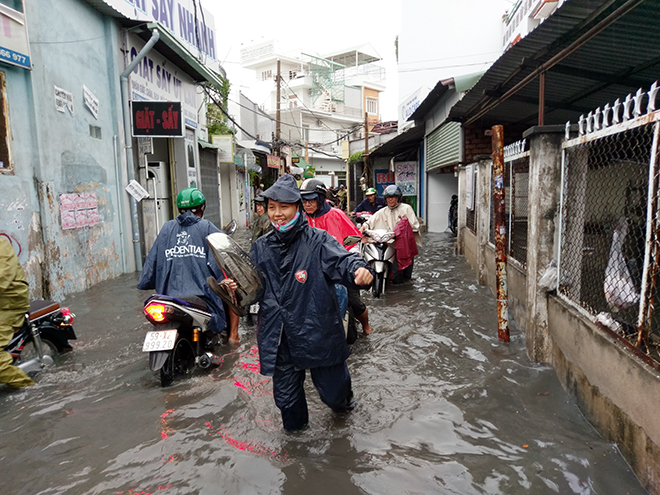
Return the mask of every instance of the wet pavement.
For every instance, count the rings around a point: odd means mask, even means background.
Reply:
[[[453,254],[453,238],[446,234],[427,234],[410,283],[390,289],[379,301],[364,295],[375,333],[355,342],[349,364],[358,405],[350,415],[336,415],[324,406],[307,379],[311,427],[299,434],[284,434],[272,394],[270,378],[259,375],[255,328],[241,322],[239,345],[217,347],[224,360],[221,366],[161,389],[158,376],[148,369],[148,356],[140,351],[145,333],[150,327],[140,312],[147,293],[136,290],[137,274],[128,274],[68,297],[64,303],[77,313],[75,351],[61,357],[30,389],[14,392],[0,387],[0,468],[3,494],[429,494],[646,494],[614,445],[602,439],[570,400],[550,367],[530,363],[525,354],[524,337],[514,330],[510,344],[497,341],[496,302],[488,289],[478,286],[466,260]],[[237,233],[239,242],[246,241],[245,231]]]

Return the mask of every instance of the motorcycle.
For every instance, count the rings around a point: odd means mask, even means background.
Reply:
[[[385,285],[391,274],[396,257],[395,236],[394,232],[388,231],[385,229],[367,229],[363,234],[360,244],[359,253],[362,258],[369,263],[376,274],[372,283],[372,294],[375,298],[379,298],[385,291]],[[347,236],[343,244],[350,245],[361,239],[356,236]]]
[[[385,291],[385,285],[392,272],[393,265],[396,259],[395,233],[384,229],[367,229],[363,234],[360,245],[360,256],[370,264],[376,275],[372,283],[372,294],[375,298],[379,298]],[[348,242],[355,242],[355,236],[348,236],[345,240],[345,244]]]
[[[359,228],[367,221],[373,216],[373,213],[364,211],[366,212],[356,212],[353,218],[355,225]]]
[[[163,387],[171,385],[175,378],[190,375],[196,368],[207,369],[220,362],[212,351],[218,342],[218,335],[208,329],[212,314],[204,301],[197,296],[187,295],[175,297],[161,294],[154,294],[145,301],[143,310],[146,318],[154,327],[147,333],[143,343],[142,352],[149,352],[149,366],[152,371],[160,373],[160,380]],[[225,235],[232,235],[238,225],[234,220],[224,227]]]
[[[36,300],[31,302],[29,311],[26,315],[25,323],[4,349],[13,356],[13,364],[27,373],[38,371],[49,365],[53,364],[53,358],[72,349],[69,340],[77,340],[73,326],[76,317],[68,308],[64,308],[54,301]]]
[[[212,351],[217,338],[208,331],[208,324],[212,316],[205,302],[197,296],[185,296],[175,297],[156,294],[151,296],[145,301],[144,314],[153,325],[153,329],[148,332],[143,343],[142,352],[149,352],[149,366],[152,371],[160,371],[160,380],[163,387],[171,385],[176,377],[190,375],[197,366],[202,369],[208,369],[217,361]]]
[[[448,224],[449,228],[454,236],[457,235],[458,219],[458,195],[452,195],[450,206],[448,213]]]

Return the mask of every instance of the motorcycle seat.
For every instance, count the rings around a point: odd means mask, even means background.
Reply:
[[[36,300],[31,302],[30,301],[29,314],[28,312],[30,322],[45,316],[54,312],[60,309],[60,305],[56,302],[48,300]]]
[[[161,295],[155,294],[148,299],[148,301],[154,298],[169,300],[173,302],[184,302],[188,305],[194,308],[204,311],[208,312],[209,310],[207,305],[200,297],[192,295],[177,296],[173,296]]]

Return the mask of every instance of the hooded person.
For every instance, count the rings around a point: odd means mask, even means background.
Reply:
[[[305,372],[309,369],[314,384],[323,402],[336,412],[346,412],[354,408],[352,385],[346,361],[349,355],[334,284],[338,283],[354,289],[370,284],[373,276],[368,264],[358,256],[350,253],[325,231],[310,227],[302,210],[301,195],[295,180],[292,175],[284,175],[262,194],[267,199],[267,211],[274,230],[254,241],[250,253],[251,259],[264,276],[264,292],[261,299],[257,335],[261,375],[273,376],[273,393],[276,405],[281,412],[284,429],[288,431],[301,430],[308,422],[308,412],[304,389]]]
[[[258,238],[265,234],[272,229],[271,223],[265,210],[265,204],[266,200],[261,194],[254,199],[255,205],[255,211],[256,215],[253,220],[251,225],[252,237],[251,242],[254,242]]]
[[[227,316],[231,319],[227,330],[229,342],[238,343],[238,316],[231,311],[226,315],[222,300],[206,285],[206,278],[212,273],[218,281],[224,278],[213,257],[206,243],[206,235],[221,231],[207,220],[202,218],[206,202],[201,190],[194,188],[182,189],[177,198],[177,206],[180,212],[176,218],[165,223],[146,258],[137,287],[141,290],[155,289],[157,293],[176,297],[191,295],[201,298],[213,315],[208,326],[209,330],[220,333],[227,328]]]

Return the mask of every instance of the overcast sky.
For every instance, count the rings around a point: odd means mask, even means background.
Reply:
[[[234,87],[249,84],[249,79],[242,83],[240,79],[250,77],[239,67],[241,44],[274,39],[305,52],[325,53],[370,43],[383,59],[381,63],[387,70],[387,89],[381,96],[381,116],[383,120],[396,120],[398,104],[405,95],[399,95],[399,69],[405,89],[408,94],[408,86],[421,82],[433,87],[439,78],[476,71],[487,66],[482,62],[495,60],[502,45],[491,42],[484,48],[483,24],[495,17],[493,26],[499,27],[500,16],[513,4],[514,0],[381,0],[377,2],[362,0],[333,0],[329,2],[315,2],[307,0],[287,0],[280,2],[260,0],[242,0],[234,2],[222,2],[205,0],[202,5],[214,15],[217,38],[217,52],[219,61],[227,71],[230,81]],[[400,34],[403,15],[405,25],[414,27],[413,34],[408,37],[405,52],[411,62],[398,68],[395,56],[395,38]]]

